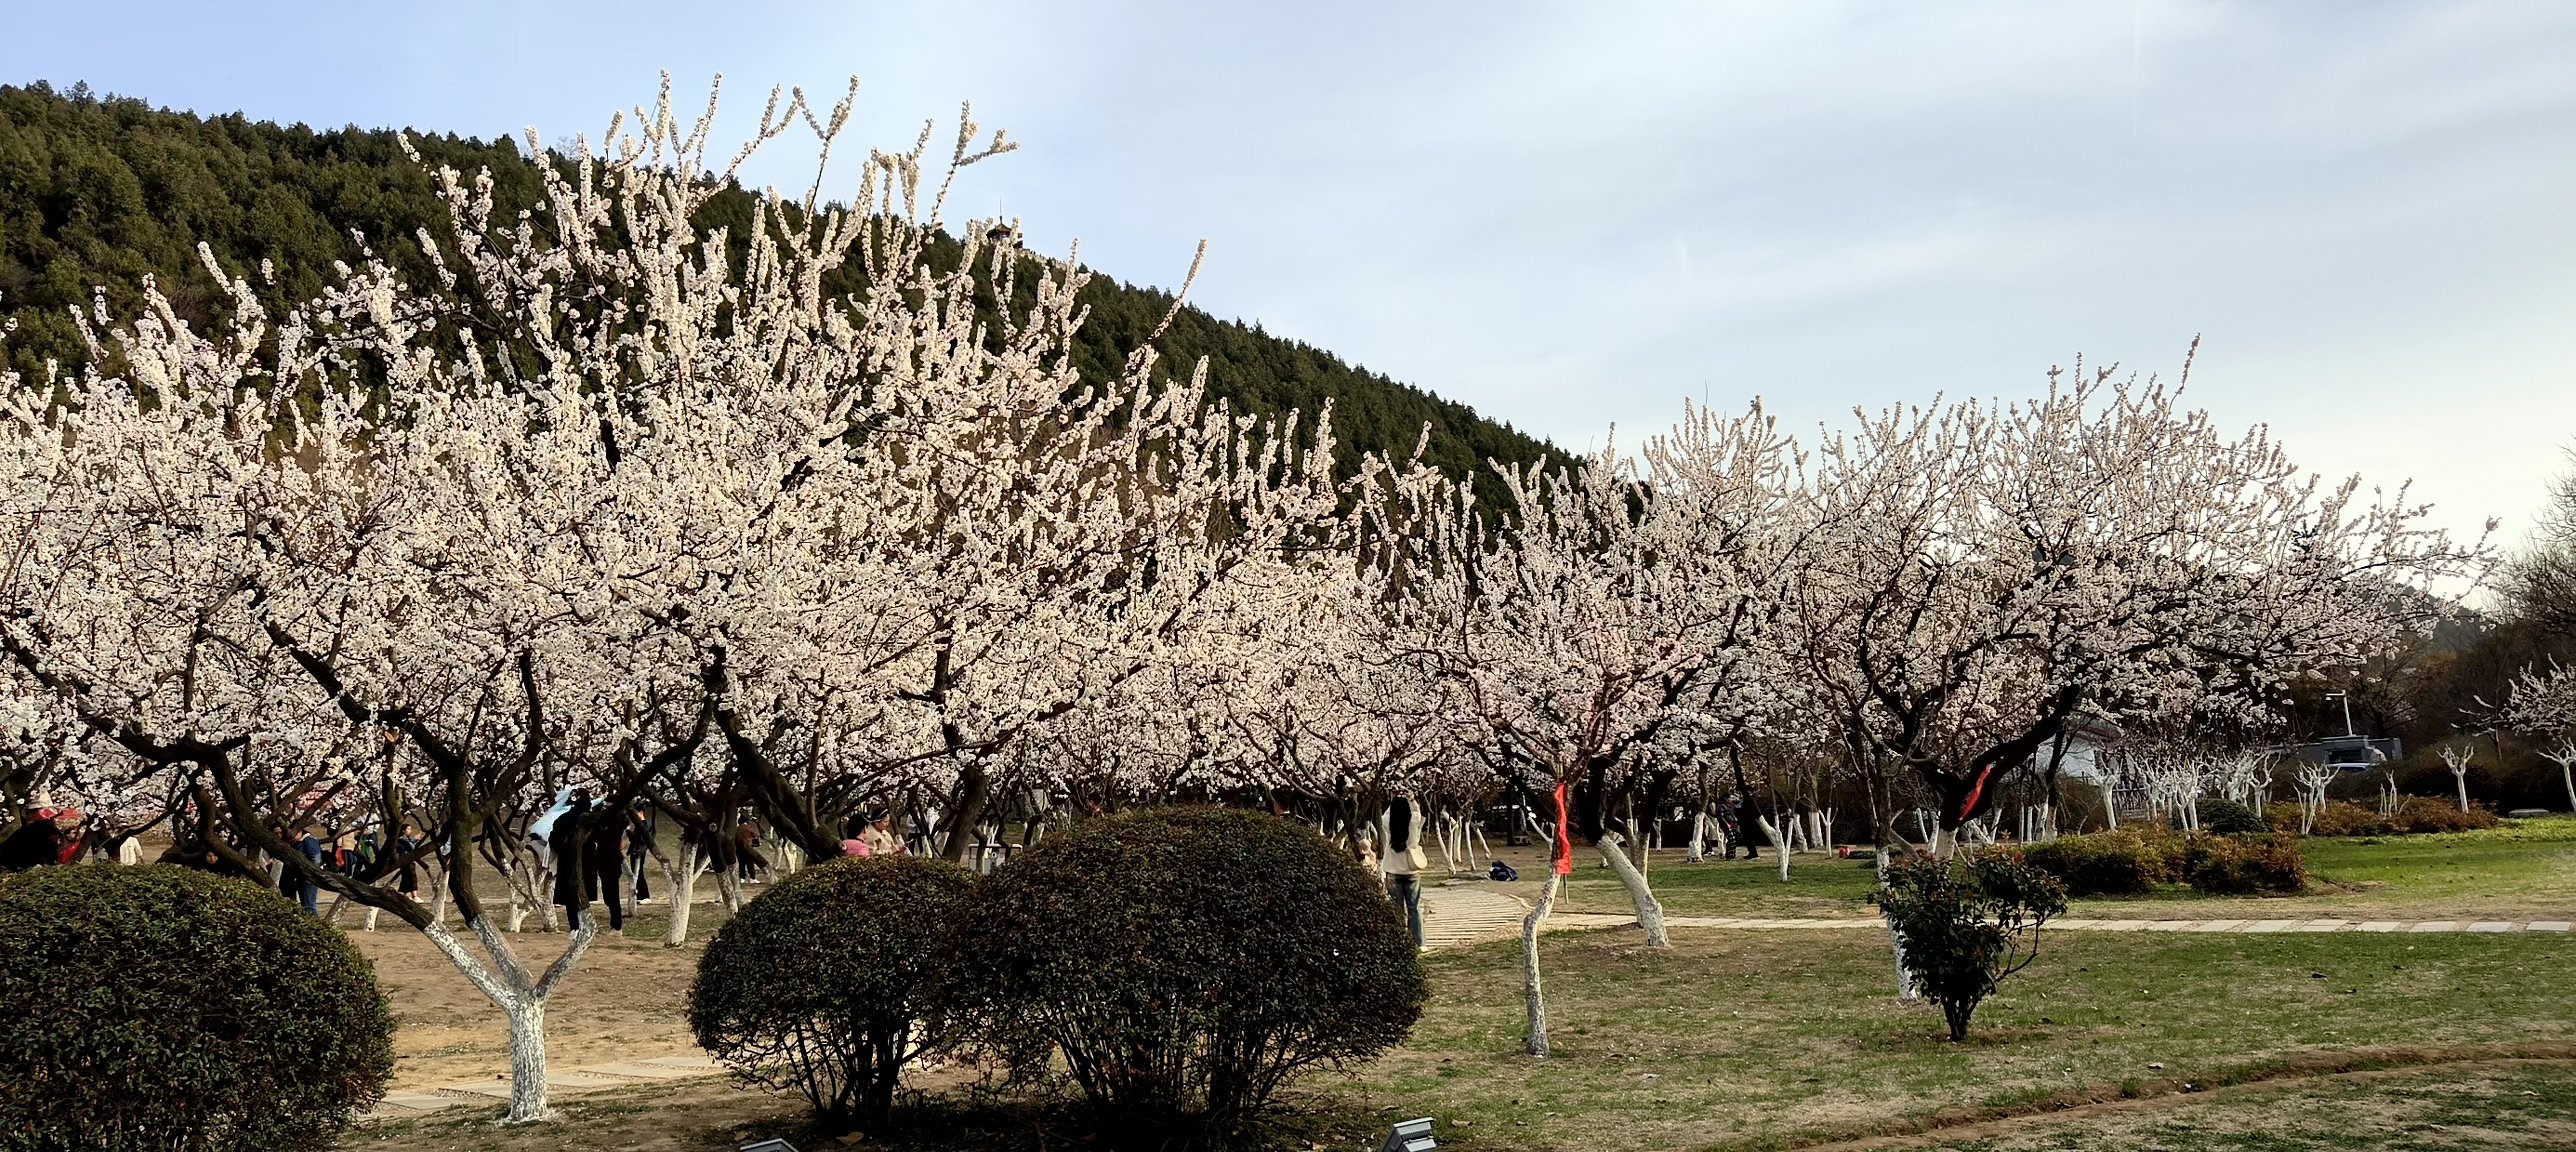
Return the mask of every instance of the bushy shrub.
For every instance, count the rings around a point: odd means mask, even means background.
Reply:
[[[2426,797],[2406,797],[2401,801],[2392,821],[2397,831],[2409,834],[2453,832],[2496,827],[2499,821],[2493,811],[2475,807],[2464,813],[2453,803]]]
[[[1095,821],[1040,843],[983,881],[961,921],[954,967],[997,1049],[1025,1068],[1056,1058],[1093,1108],[1103,1136],[1134,1148],[1224,1147],[1248,1131],[1276,1087],[1301,1068],[1366,1060],[1400,1041],[1419,1015],[1427,991],[1409,934],[1376,881],[1304,826],[1255,812],[1175,807]]]
[[[2398,832],[2397,824],[2374,809],[2343,801],[2329,801],[2318,814],[2310,831],[2312,835],[2332,837],[2387,835]]]
[[[1875,898],[1901,939],[1902,964],[1923,996],[1942,1008],[1951,1042],[1963,1041],[1974,1010],[2006,978],[2036,960],[2038,932],[2047,920],[2066,909],[2066,891],[2056,878],[2026,863],[2019,852],[1989,849],[1953,859],[1914,857],[1891,860]]]
[[[2453,832],[2497,827],[2499,820],[2492,811],[2479,807],[2463,814],[2453,802],[2429,797],[2411,796],[2402,798],[2394,815],[2382,815],[2377,809],[2340,801],[2328,802],[2310,832],[2318,836],[2378,836]]]
[[[2295,836],[2280,834],[2222,836],[2203,832],[2184,839],[2179,855],[2180,879],[2197,890],[2212,894],[2295,893],[2305,889],[2307,878],[2303,856]]]
[[[2174,877],[2173,838],[2148,829],[2131,827],[2106,832],[2066,837],[2027,845],[2020,851],[2028,864],[2057,879],[2071,896],[2124,895],[2144,893]]]
[[[949,1042],[953,1021],[941,1004],[937,978],[947,936],[974,886],[966,870],[942,861],[902,856],[836,859],[796,873],[743,907],[710,941],[689,994],[689,1021],[698,1044],[757,1083],[801,1092],[815,1111],[818,1126],[832,1132],[887,1119],[902,1068],[912,1060]]]
[[[2220,835],[2261,834],[2269,830],[2263,819],[2255,815],[2251,808],[2235,801],[2218,797],[2207,797],[2199,800],[2195,806],[2200,831]]]
[[[368,961],[338,932],[264,887],[168,866],[85,865],[45,868],[0,880],[0,1148],[12,1152],[231,1152],[327,1149],[356,1112],[380,1097],[392,1071],[392,1015]]]

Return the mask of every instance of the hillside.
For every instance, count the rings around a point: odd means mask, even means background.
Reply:
[[[236,275],[272,262],[271,305],[320,290],[333,262],[355,256],[357,232],[399,265],[418,267],[413,237],[423,226],[440,231],[446,220],[427,176],[404,157],[392,130],[287,128],[234,115],[207,117],[153,108],[139,99],[94,96],[81,86],[60,93],[42,84],[0,88],[0,321],[18,320],[10,358],[24,372],[50,357],[73,360],[83,351],[69,312],[103,288],[112,312],[129,316],[148,274],[192,321],[210,318],[223,301],[194,253],[201,241]],[[1211,391],[1251,411],[1314,410],[1330,397],[1347,464],[1363,451],[1409,453],[1424,424],[1433,427],[1432,458],[1446,469],[1463,474],[1490,458],[1523,463],[1553,451],[1546,444],[1427,392],[1349,365],[1329,352],[1189,309],[1164,339],[1167,362],[1182,371],[1202,355],[1210,360]],[[1088,378],[1111,376],[1169,307],[1170,294],[1097,276],[1085,292],[1092,315],[1082,332],[1078,362]],[[533,202],[538,182],[530,161],[510,142],[416,134],[418,149],[430,163],[493,170],[498,200],[511,208]]]

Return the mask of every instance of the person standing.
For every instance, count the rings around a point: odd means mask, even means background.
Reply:
[[[577,789],[567,807],[553,818],[545,843],[554,864],[553,899],[566,913],[566,931],[577,931],[580,926],[580,912],[586,904],[583,879],[585,860],[577,842],[590,809],[590,798],[586,789]]]
[[[317,899],[318,887],[301,872],[291,867],[282,867],[279,874],[280,892],[296,899],[307,915],[318,915]],[[316,870],[323,866],[325,850],[315,825],[309,822],[298,826],[299,836],[293,847]]]
[[[583,893],[586,901],[599,898],[608,907],[610,931],[623,931],[623,866],[626,860],[625,835],[627,818],[603,805],[591,813],[582,849],[584,860]]]
[[[419,862],[411,858],[421,845],[420,834],[414,825],[407,823],[402,826],[400,834],[393,842],[391,850],[396,858],[403,861],[397,875],[397,891],[406,898],[417,899],[420,888],[419,878],[420,870]]]
[[[1424,831],[1424,815],[1409,795],[1397,795],[1389,806],[1380,840],[1386,847],[1379,864],[1392,898],[1405,914],[1412,941],[1418,951],[1423,945],[1424,937],[1420,903],[1419,874],[1428,864],[1419,844]]]
[[[628,812],[626,830],[626,860],[634,875],[634,902],[638,907],[651,902],[645,867],[648,856],[653,853],[656,822],[652,808],[646,802],[638,802]]]
[[[741,818],[735,831],[735,841],[737,852],[738,879],[744,883],[758,883],[760,873],[768,867],[768,862],[759,849],[761,838],[758,827],[753,818],[746,815]]]
[[[78,812],[71,812],[69,821],[64,818],[66,810],[40,808],[29,813],[29,818],[4,841],[0,841],[0,874],[8,873],[61,863],[70,834],[67,827],[77,827]]]

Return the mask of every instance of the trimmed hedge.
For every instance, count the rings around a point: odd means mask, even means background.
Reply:
[[[2274,833],[2255,835],[2178,834],[2147,826],[2131,826],[2112,831],[2026,845],[2018,849],[2022,860],[2062,882],[2070,896],[2134,895],[2152,892],[2158,885],[2183,884],[2211,894],[2292,893],[2304,890],[2308,878],[2296,836]]]
[[[912,1059],[947,1046],[952,1026],[935,977],[949,932],[974,885],[972,874],[944,861],[904,856],[835,859],[798,872],[747,904],[710,941],[689,994],[689,1022],[699,1044],[754,1082],[800,1092],[814,1110],[818,1127],[833,1132],[887,1120],[901,1071]]]
[[[2180,880],[2198,891],[2214,894],[2294,893],[2305,889],[2308,877],[2296,837],[2278,834],[2223,836],[2203,834],[2184,838],[2179,856]]]
[[[2172,879],[2176,870],[2171,858],[2174,837],[2132,827],[2100,833],[2067,837],[2025,845],[2020,851],[2026,862],[2060,880],[2070,896],[2123,895],[2143,894]]]
[[[2395,815],[2383,815],[2374,808],[2342,801],[2329,801],[2312,827],[2311,835],[2336,837],[2426,834],[2493,828],[2500,822],[2491,810],[2477,807],[2463,814],[2452,802],[2417,795],[2401,798]],[[2297,826],[2296,807],[2292,807],[2288,828],[2295,830]]]
[[[329,1148],[356,1112],[379,1098],[391,1075],[393,1016],[368,962],[343,935],[263,886],[174,867],[98,865],[41,868],[0,881],[0,1114],[0,1150],[7,1152],[264,1152]]]
[[[1089,822],[1037,845],[981,882],[962,918],[950,970],[963,984],[960,1000],[979,1014],[990,1047],[1025,1073],[1061,1068],[1090,1104],[1101,1136],[1118,1146],[1161,1149],[1228,1147],[1252,1131],[1278,1085],[1303,1068],[1365,1061],[1401,1041],[1420,1013],[1428,990],[1409,933],[1375,879],[1302,825],[1260,813],[1197,807],[1150,810]]]

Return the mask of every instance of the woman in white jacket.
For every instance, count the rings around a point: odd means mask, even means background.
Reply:
[[[1381,823],[1380,843],[1386,847],[1378,862],[1392,899],[1404,911],[1415,947],[1420,950],[1424,941],[1418,873],[1428,865],[1420,846],[1426,819],[1410,795],[1400,795],[1394,798]]]

